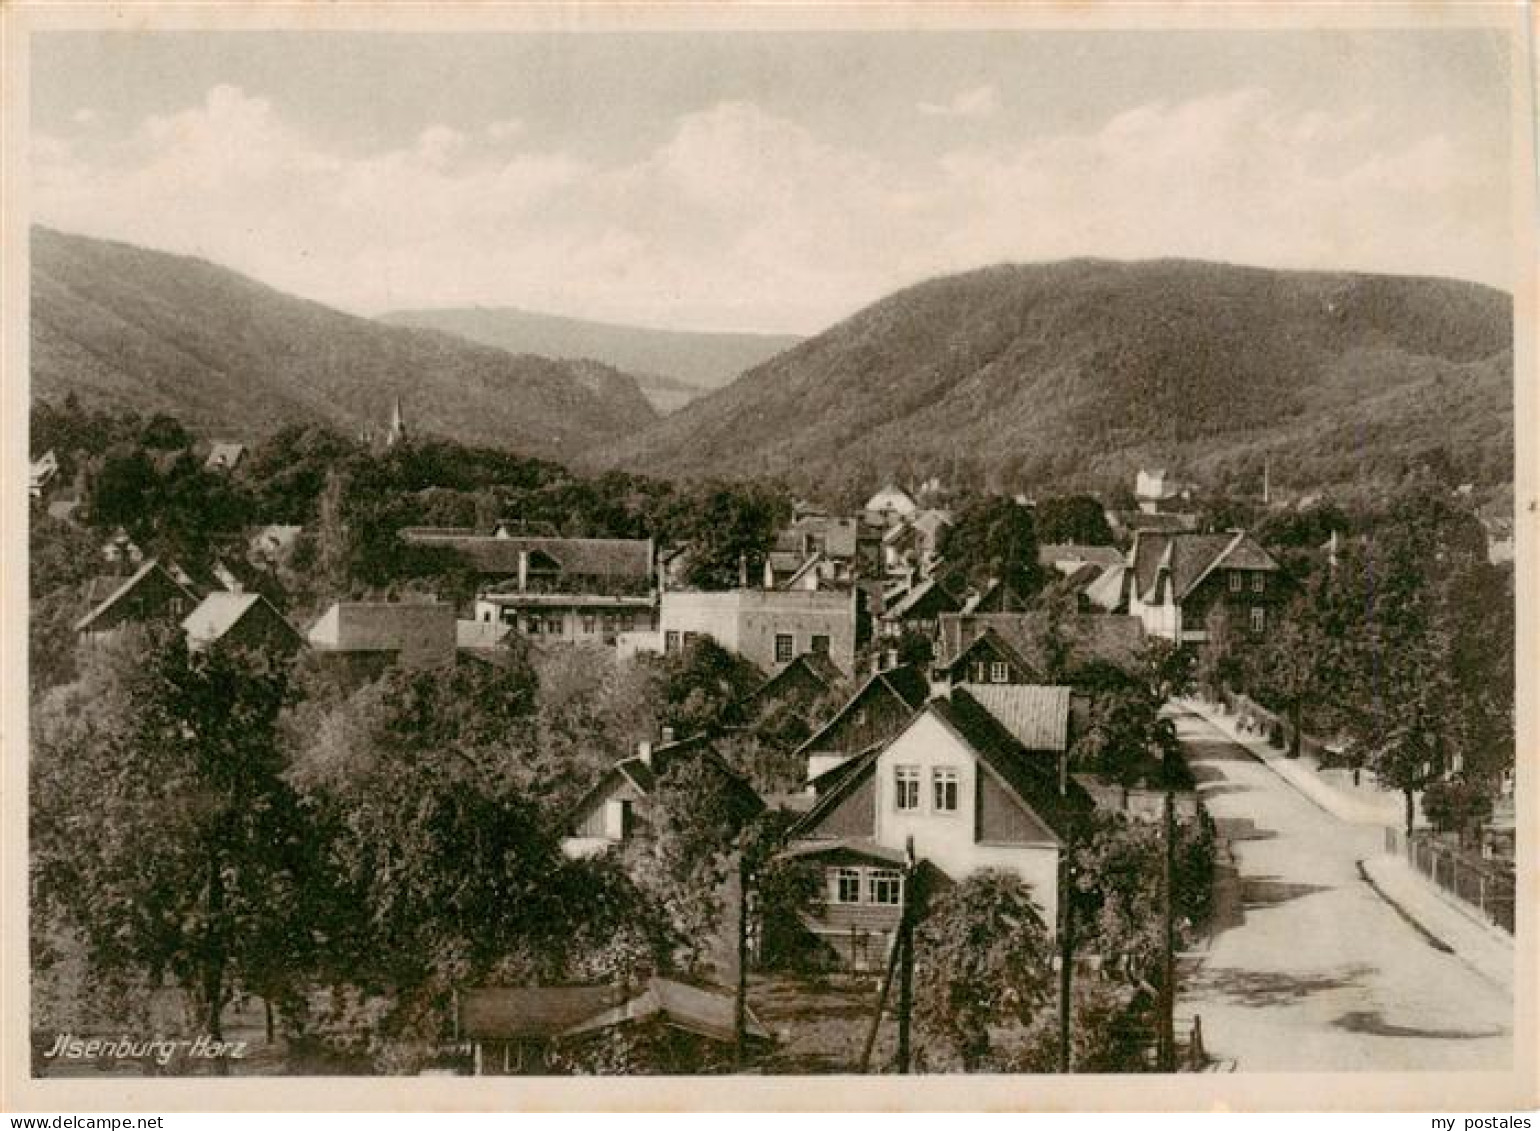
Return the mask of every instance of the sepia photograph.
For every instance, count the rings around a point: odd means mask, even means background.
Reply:
[[[1532,795],[1523,694],[1524,424],[1533,423],[1533,61],[1518,7],[1318,9],[1311,24],[1129,9],[542,5],[469,8],[18,4],[6,14],[5,386],[18,528],[6,722],[7,1103],[67,1111],[98,1085],[125,1111],[187,1086],[221,1109],[243,1078],[331,1079],[342,1097],[405,1076],[443,1107],[519,1104],[570,1077],[671,1085],[677,1106],[924,1105],[898,1076],[953,1082],[950,1105],[1032,1108],[1024,1078],[1056,1079],[1058,1110],[1273,1088],[1256,1106],[1306,1107],[1328,1095],[1288,1079],[1336,1080],[1345,1108],[1453,1076],[1502,1109],[1534,1104]]]

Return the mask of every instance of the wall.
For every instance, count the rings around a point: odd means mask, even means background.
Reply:
[[[875,783],[877,826],[876,843],[901,850],[912,835],[917,859],[924,859],[957,881],[984,867],[1015,872],[1029,885],[1051,931],[1055,922],[1058,851],[1055,845],[998,846],[975,843],[977,776],[981,771],[973,754],[931,713],[920,717],[882,753],[877,762]],[[942,816],[931,812],[931,767],[951,767],[959,771],[958,810]],[[918,765],[921,771],[921,808],[916,812],[899,812],[895,806],[895,766]]]
[[[829,637],[829,657],[846,675],[854,670],[856,641],[856,600],[855,593],[791,591],[736,590],[723,592],[670,591],[663,593],[658,627],[667,641],[669,632],[707,634],[724,647],[743,655],[768,675],[782,666],[775,658],[775,638],[779,633],[793,636],[793,656],[811,651],[811,637],[816,634]]]

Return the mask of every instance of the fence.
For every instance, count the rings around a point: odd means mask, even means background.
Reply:
[[[1386,828],[1386,851],[1405,858],[1410,865],[1427,877],[1437,886],[1479,912],[1485,918],[1511,934],[1515,928],[1515,877],[1511,871],[1474,859],[1454,848],[1425,836],[1416,836],[1409,843],[1399,830]]]

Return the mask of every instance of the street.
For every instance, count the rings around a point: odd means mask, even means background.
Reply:
[[[1381,851],[1381,829],[1341,821],[1317,806],[1197,715],[1180,709],[1171,712],[1205,803],[1232,849],[1234,870],[1222,866],[1216,889],[1215,933],[1206,951],[1182,963],[1178,1013],[1201,1015],[1207,1050],[1216,1059],[1233,1061],[1238,1071],[1477,1069],[1511,1068],[1513,1011],[1510,997],[1451,954],[1440,951],[1362,878],[1356,862]]]

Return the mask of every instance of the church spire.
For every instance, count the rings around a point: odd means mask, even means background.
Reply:
[[[386,437],[386,446],[393,446],[406,440],[406,431],[400,397],[399,395],[394,398],[392,413],[389,427]]]

